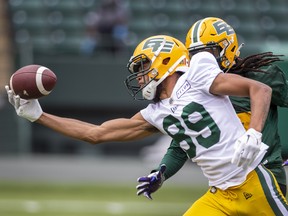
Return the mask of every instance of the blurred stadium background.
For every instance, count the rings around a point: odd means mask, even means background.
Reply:
[[[144,102],[134,101],[128,94],[123,83],[127,75],[126,64],[130,57],[135,46],[146,37],[157,34],[168,34],[178,38],[184,42],[187,31],[196,20],[208,16],[220,17],[232,25],[236,31],[239,43],[246,43],[241,52],[243,56],[259,52],[272,51],[277,54],[285,54],[284,61],[278,64],[288,72],[288,23],[286,19],[288,12],[288,2],[284,0],[244,0],[240,1],[232,0],[122,0],[121,5],[127,12],[126,32],[120,52],[111,52],[109,41],[101,44],[101,49],[87,54],[80,49],[87,36],[87,24],[92,13],[100,7],[101,0],[0,0],[0,155],[0,215],[62,215],[148,215],[180,215],[198,197],[204,192],[207,184],[198,168],[189,163],[172,179],[167,184],[152,203],[135,196],[136,178],[149,172],[158,162],[164,152],[160,151],[158,157],[148,162],[143,150],[152,145],[161,137],[157,136],[134,143],[112,143],[94,146],[65,137],[39,125],[33,124],[16,117],[14,111],[7,102],[3,86],[9,82],[9,77],[17,68],[29,64],[38,64],[47,66],[55,72],[58,78],[58,83],[50,96],[40,99],[43,109],[48,112],[63,116],[76,118],[94,123],[100,123],[105,120],[117,117],[129,117],[147,104]],[[280,135],[284,144],[283,153],[288,156],[287,110],[280,108]]]

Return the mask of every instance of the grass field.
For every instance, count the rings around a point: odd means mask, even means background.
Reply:
[[[110,185],[95,185],[65,184],[10,182],[0,182],[0,216],[26,216],[30,215],[41,216],[110,216],[114,215],[121,216],[171,216],[182,215],[189,206],[199,197],[205,192],[206,188],[195,188],[166,186],[153,195],[154,200],[150,201],[143,197],[137,197],[134,185],[129,185],[125,186],[121,185],[116,186]]]

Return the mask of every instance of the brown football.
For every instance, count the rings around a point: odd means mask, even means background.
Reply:
[[[55,73],[48,68],[40,65],[28,65],[19,69],[13,74],[12,75],[10,79],[10,87],[11,89],[15,94],[20,96],[20,98],[25,99],[37,99],[44,96],[48,95],[53,89],[57,81],[57,77],[56,77]]]

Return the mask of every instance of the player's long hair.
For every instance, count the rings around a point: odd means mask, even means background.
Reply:
[[[231,68],[231,69],[227,71],[228,73],[241,74],[239,75],[244,74],[248,72],[263,72],[265,73],[266,71],[260,68],[262,67],[271,65],[271,63],[278,61],[282,61],[279,57],[284,56],[282,55],[274,55],[273,52],[263,52],[265,53],[261,53],[248,56],[242,59],[243,58],[238,57],[235,59],[235,63]]]

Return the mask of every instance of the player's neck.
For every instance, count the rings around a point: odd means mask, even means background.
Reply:
[[[176,73],[175,73],[170,76],[169,76],[161,83],[162,87],[160,95],[160,99],[162,100],[168,98],[170,98],[172,94],[174,88],[180,76]]]

